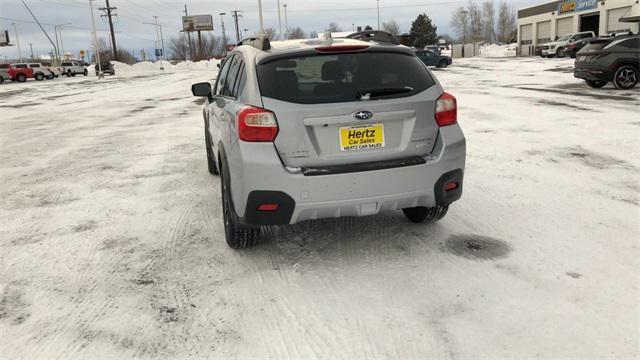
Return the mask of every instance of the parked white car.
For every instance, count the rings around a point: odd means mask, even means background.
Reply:
[[[555,41],[546,43],[542,45],[541,56],[551,58],[556,56],[559,57],[564,57],[565,55],[564,48],[567,44],[575,42],[585,38],[591,38],[596,36],[593,31],[586,31],[573,34],[569,34],[561,37]]]
[[[81,62],[77,61],[64,61],[66,62],[62,62],[61,66],[63,70],[63,73],[69,77],[74,76],[80,74],[87,76],[88,75],[88,71],[86,66]]]

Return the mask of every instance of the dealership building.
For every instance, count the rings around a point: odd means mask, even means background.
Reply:
[[[529,55],[533,54],[535,46],[554,40],[564,35],[585,31],[592,31],[599,35],[603,35],[615,32],[631,31],[635,33],[639,32],[640,5],[638,0],[578,0],[564,1],[560,0],[542,4],[530,7],[519,9],[517,13],[518,44],[521,55]]]

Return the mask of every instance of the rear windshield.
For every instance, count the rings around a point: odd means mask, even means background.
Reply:
[[[259,86],[262,96],[295,103],[310,104],[357,101],[365,96],[381,99],[412,96],[434,85],[434,81],[423,63],[414,56],[395,53],[365,52],[363,53],[311,55],[278,60],[257,66]]]
[[[72,63],[68,62],[64,62],[60,65],[65,66],[73,66]]]
[[[581,52],[583,52],[598,51],[603,49],[606,45],[610,43],[610,41],[604,40],[596,40],[591,42],[582,48]]]

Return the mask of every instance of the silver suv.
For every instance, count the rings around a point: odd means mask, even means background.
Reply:
[[[206,98],[203,112],[208,169],[213,174],[220,173],[225,234],[228,245],[233,248],[245,248],[257,243],[261,226],[290,224],[313,219],[373,215],[385,211],[402,210],[411,222],[432,222],[444,217],[450,204],[461,197],[465,162],[465,138],[457,122],[456,98],[447,93],[410,48],[379,40],[374,36],[361,39],[332,39],[328,35],[326,39],[296,40],[270,43],[267,38],[259,37],[243,40],[222,64],[214,88],[207,82],[192,85],[192,94]]]

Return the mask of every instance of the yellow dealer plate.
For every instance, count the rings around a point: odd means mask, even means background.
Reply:
[[[385,146],[383,124],[375,124],[371,125],[367,125],[347,127],[340,127],[340,145],[342,151],[364,150],[382,148]]]

